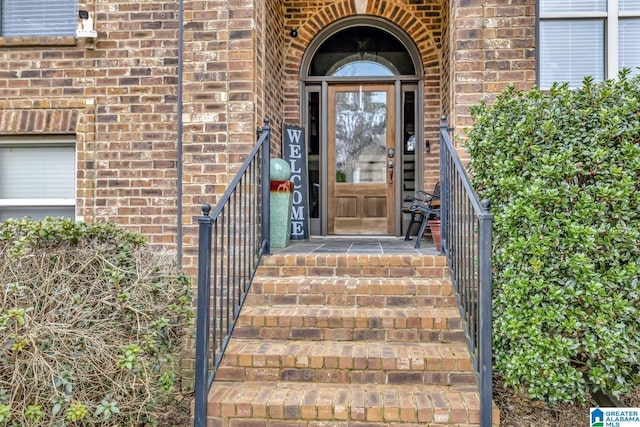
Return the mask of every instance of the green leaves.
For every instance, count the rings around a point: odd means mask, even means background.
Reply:
[[[64,246],[74,247],[80,245],[89,243],[110,244],[117,244],[120,250],[118,253],[122,258],[126,258],[132,248],[143,246],[146,242],[144,238],[137,234],[127,232],[112,223],[91,223],[77,222],[70,219],[48,217],[39,221],[32,220],[28,218],[16,219],[10,219],[0,224],[0,243],[6,241],[8,254],[12,257],[18,258],[37,248],[52,248]]]
[[[110,418],[112,414],[117,414],[121,412],[117,405],[116,401],[108,401],[107,399],[103,399],[94,414],[94,417],[101,418],[106,421]]]
[[[25,417],[29,420],[38,423],[40,420],[44,415],[44,414],[41,409],[42,409],[42,405],[30,404],[32,405],[28,405],[27,409],[25,412]]]
[[[119,368],[124,369],[133,370],[138,368],[138,357],[142,350],[137,344],[131,344],[122,348],[117,364]]]
[[[640,77],[630,78],[622,72],[618,79],[599,83],[587,78],[582,88],[569,90],[566,84],[557,84],[544,93],[536,88],[525,94],[512,87],[498,96],[493,106],[484,102],[472,108],[475,124],[468,134],[467,148],[471,156],[471,177],[482,198],[491,200],[494,217],[494,351],[497,370],[505,374],[508,385],[526,388],[531,395],[551,403],[584,399],[587,392],[599,389],[619,395],[640,384],[638,357],[640,353],[640,207]]]
[[[87,407],[83,404],[79,403],[75,403],[70,406],[66,416],[66,420],[74,422],[79,421],[83,419],[88,415],[88,411]]]
[[[9,405],[4,404],[0,404],[0,423],[5,423],[9,421],[11,416],[11,409]]]

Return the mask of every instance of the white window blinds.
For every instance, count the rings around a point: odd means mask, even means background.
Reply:
[[[2,36],[56,36],[75,35],[78,20],[77,15],[77,0],[3,0],[1,9],[2,21]]]
[[[75,198],[75,153],[73,147],[45,147],[41,146],[29,147],[11,146],[13,147],[0,147],[0,199],[25,198]]]
[[[10,145],[6,144],[0,145],[0,221],[12,217],[30,216],[34,218],[40,218],[46,216],[65,216],[73,218],[75,211],[75,149],[73,144],[65,145],[50,145],[44,144],[32,145],[18,143]]]
[[[618,55],[619,69],[630,68],[633,74],[638,74],[640,71],[636,68],[640,66],[640,19],[621,19],[619,22],[619,50]]]
[[[582,84],[584,76],[594,76],[597,82],[603,80],[605,73],[604,26],[604,20],[555,20],[540,22],[540,58],[543,65],[540,69],[540,87],[549,88],[553,82],[569,82],[571,87],[576,87]]]
[[[575,12],[606,12],[607,6],[606,0],[540,0],[540,11],[542,14]]]
[[[640,12],[640,1],[636,0],[618,0],[619,2],[619,11],[622,12]]]

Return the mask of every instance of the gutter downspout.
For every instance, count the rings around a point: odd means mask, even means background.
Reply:
[[[179,0],[178,18],[179,22],[178,31],[178,72],[177,103],[177,179],[176,183],[177,189],[177,217],[176,221],[177,227],[177,265],[180,270],[182,268],[183,246],[182,213],[183,205],[182,201],[183,191],[183,185],[182,181],[183,175],[183,84],[183,65],[184,15],[184,7],[183,0]]]

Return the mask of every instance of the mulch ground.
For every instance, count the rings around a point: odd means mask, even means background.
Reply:
[[[530,399],[517,393],[512,390],[504,388],[502,378],[494,375],[493,393],[494,399],[500,410],[500,427],[588,427],[590,423],[589,415],[591,407],[596,407],[597,403],[590,398],[584,405],[574,404],[560,404],[550,407],[539,401]],[[624,407],[640,407],[640,387],[631,396],[620,399]]]

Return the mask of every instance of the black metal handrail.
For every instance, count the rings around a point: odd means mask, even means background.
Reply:
[[[467,174],[451,141],[445,118],[441,118],[440,127],[441,203],[441,217],[442,251],[447,259],[465,331],[480,394],[481,427],[491,427],[492,423],[492,225],[493,217],[489,210],[489,203],[486,199],[481,202],[473,189]]]
[[[270,211],[270,129],[269,120],[265,118],[265,124],[254,148],[211,213],[211,206],[207,204],[202,206],[203,216],[199,216],[198,288],[197,301],[194,422],[194,427],[205,427],[207,423],[207,401],[209,392],[253,278],[263,255],[269,255]]]

